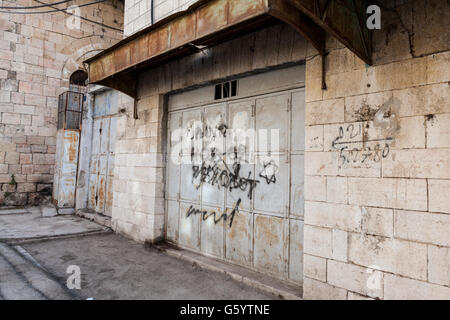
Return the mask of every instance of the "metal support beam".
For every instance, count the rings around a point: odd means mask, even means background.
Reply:
[[[369,0],[364,0],[287,0],[294,6],[300,10],[315,22],[316,24],[336,38],[365,62],[371,66],[372,63],[371,31],[365,27],[363,22],[366,18],[366,10],[369,5]]]

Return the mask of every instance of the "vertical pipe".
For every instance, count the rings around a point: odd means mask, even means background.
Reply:
[[[150,2],[151,8],[151,23],[153,26],[154,22],[154,0],[150,0],[151,4]]]

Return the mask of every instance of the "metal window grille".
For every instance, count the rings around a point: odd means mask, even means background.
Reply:
[[[59,95],[58,100],[58,129],[69,129],[78,130],[81,128],[81,124],[83,108],[84,98],[84,94],[79,92],[71,91],[67,91]]]

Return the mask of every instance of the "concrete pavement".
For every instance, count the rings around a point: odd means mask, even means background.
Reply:
[[[258,290],[242,281],[238,281],[226,274],[201,268],[197,263],[184,260],[167,254],[156,248],[146,248],[142,245],[110,232],[106,228],[95,223],[75,216],[58,216],[44,219],[36,208],[27,208],[7,213],[0,209],[0,299],[101,299],[185,299],[192,300],[215,299],[273,299],[278,297]],[[66,285],[68,278],[73,274],[67,270],[74,267],[81,271],[81,289],[69,289]]]

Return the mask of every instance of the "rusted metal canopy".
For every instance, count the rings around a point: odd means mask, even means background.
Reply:
[[[366,26],[366,10],[370,4],[368,0],[287,0],[293,5],[313,20],[316,24],[335,37],[348,48],[366,63],[372,65],[372,59],[371,32]]]
[[[185,11],[179,12],[123,40],[84,62],[89,65],[89,77],[90,83],[101,84],[121,91],[135,98],[137,94],[137,79],[136,75],[145,70],[181,56],[197,52],[199,47],[206,46],[211,46],[249,32],[278,20],[288,23],[310,41],[320,54],[325,54],[325,30],[332,32],[340,40],[365,61],[370,63],[370,51],[360,51],[359,41],[355,46],[356,39],[354,30],[359,30],[354,23],[354,16],[360,16],[349,10],[337,10],[342,7],[337,4],[338,0],[324,5],[328,1],[312,0],[199,0]],[[330,12],[332,17],[339,18],[342,22],[328,24]],[[355,6],[355,10],[361,9],[361,5]],[[341,35],[340,31],[348,34]],[[346,17],[339,17],[340,13]],[[316,4],[320,9],[316,9]]]

